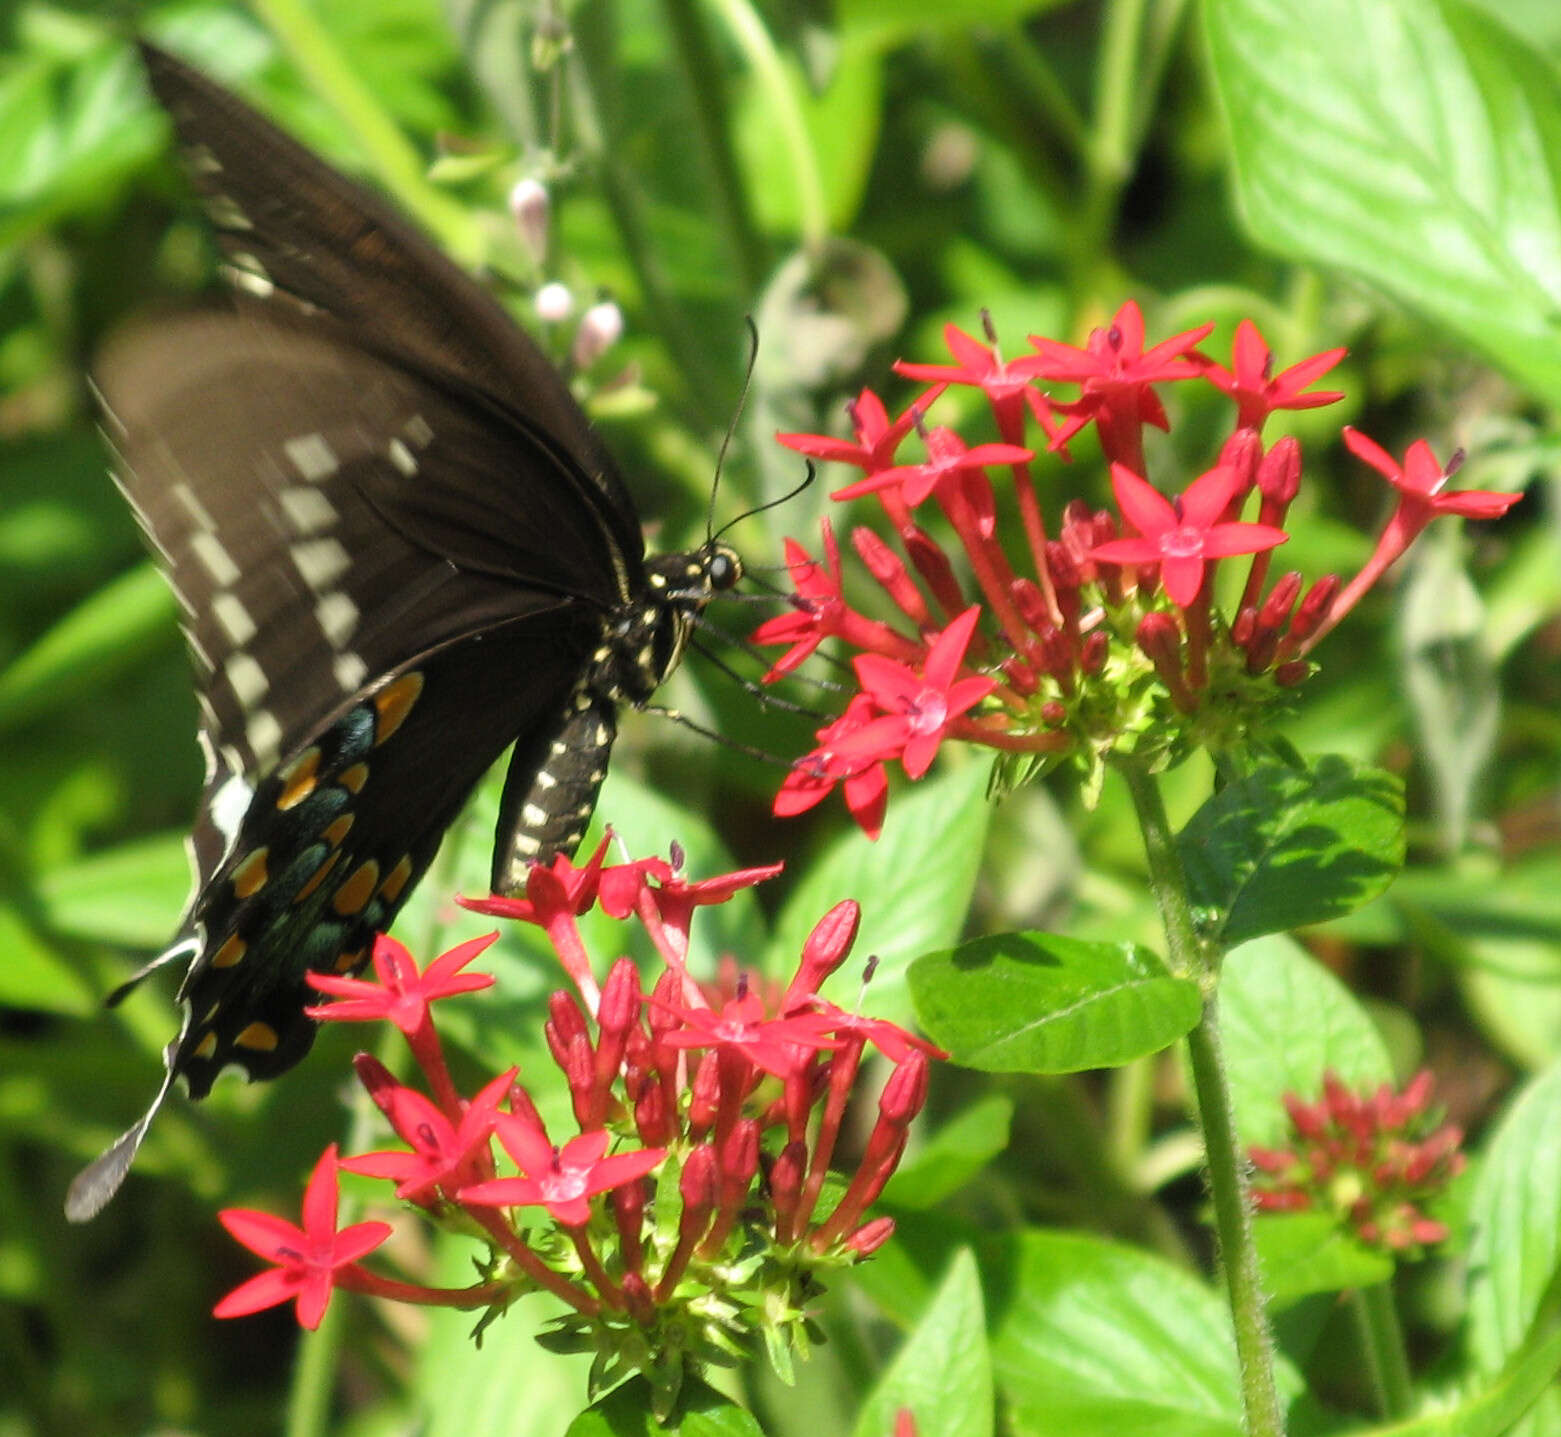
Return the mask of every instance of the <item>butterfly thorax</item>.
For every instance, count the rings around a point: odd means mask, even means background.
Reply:
[[[742,576],[741,558],[730,547],[711,541],[697,550],[653,556],[646,562],[646,589],[609,616],[584,687],[593,695],[609,701],[643,706],[679,663],[690,633],[714,594],[734,586]]]

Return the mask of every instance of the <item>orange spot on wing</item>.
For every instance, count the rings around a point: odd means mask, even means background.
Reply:
[[[319,746],[311,746],[281,774],[282,789],[276,801],[276,807],[280,810],[290,810],[306,798],[316,789],[318,765],[321,755]]]
[[[191,1057],[202,1060],[207,1060],[211,1058],[217,1049],[217,1034],[213,1031],[209,1031],[192,1051]]]
[[[403,675],[375,694],[373,700],[377,713],[375,747],[384,743],[400,728],[423,690],[424,680],[421,672],[413,671]]]
[[[351,766],[340,774],[337,781],[340,785],[354,795],[358,794],[364,786],[369,776],[369,766],[365,763],[360,762]]]
[[[349,916],[360,912],[372,896],[379,877],[379,864],[371,859],[361,864],[338,888],[332,898],[332,906],[339,915]]]
[[[278,1034],[272,1025],[257,1021],[250,1024],[238,1034],[234,1041],[236,1046],[256,1051],[267,1052],[275,1050],[279,1042]]]
[[[267,847],[262,846],[243,859],[232,871],[232,881],[236,897],[242,900],[248,899],[263,889],[268,879],[267,863],[269,852]]]
[[[379,895],[388,903],[395,903],[400,897],[412,875],[413,867],[410,855],[405,855],[395,866],[386,877],[380,886]]]
[[[354,813],[346,812],[339,816],[328,826],[323,831],[321,837],[334,847],[340,844],[352,827],[355,819]]]
[[[243,959],[247,950],[247,944],[236,932],[224,942],[213,955],[210,966],[214,968],[223,969],[235,966]]]

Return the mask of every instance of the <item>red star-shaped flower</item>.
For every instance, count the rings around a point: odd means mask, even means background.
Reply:
[[[1096,421],[1104,451],[1113,460],[1130,463],[1141,456],[1140,426],[1146,422],[1166,431],[1170,424],[1152,384],[1196,376],[1198,370],[1187,356],[1213,329],[1213,322],[1181,333],[1144,351],[1145,328],[1140,307],[1130,299],[1119,309],[1110,326],[1093,331],[1084,349],[1040,336],[1029,337],[1045,364],[1036,372],[1049,379],[1077,383],[1082,391],[1077,402],[1055,406],[1071,420],[1049,444],[1055,451],[1091,419]]]
[[[309,1016],[321,1021],[390,1021],[411,1037],[427,1023],[429,1006],[436,999],[490,987],[495,981],[492,975],[458,971],[496,940],[497,932],[461,943],[434,960],[421,974],[407,947],[387,935],[377,936],[372,961],[380,982],[307,972],[306,981],[319,991],[336,996],[336,1002],[304,1009]]]
[[[1024,463],[1034,457],[1032,451],[1007,443],[988,443],[969,449],[952,429],[938,427],[928,431],[925,437],[928,459],[920,464],[892,467],[867,476],[830,494],[832,499],[842,501],[894,486],[899,486],[905,505],[912,507],[920,504],[942,483],[958,484],[987,465]]]
[[[1089,550],[1091,560],[1115,564],[1158,564],[1165,590],[1174,603],[1184,608],[1193,602],[1201,587],[1207,562],[1220,558],[1263,551],[1285,542],[1289,536],[1279,529],[1263,524],[1218,522],[1240,487],[1240,475],[1230,467],[1218,467],[1203,474],[1174,503],[1120,463],[1112,466],[1112,485],[1123,517],[1138,531],[1140,537],[1112,540]]]
[[[1308,394],[1301,392],[1340,362],[1348,351],[1342,346],[1311,356],[1272,377],[1272,353],[1253,322],[1244,318],[1238,325],[1232,346],[1232,368],[1228,370],[1210,360],[1202,360],[1203,376],[1234,399],[1238,405],[1237,428],[1260,430],[1268,414],[1280,409],[1298,410],[1324,406],[1342,399],[1342,391],[1318,391]]]
[[[443,1112],[423,1094],[397,1083],[387,1069],[367,1054],[359,1054],[353,1065],[371,1096],[411,1152],[383,1151],[343,1159],[339,1166],[353,1172],[395,1181],[397,1198],[421,1204],[431,1203],[441,1192],[452,1196],[460,1187],[492,1174],[491,1161],[483,1172],[499,1107],[518,1073],[513,1067],[488,1083],[466,1107],[458,1124],[452,1124]]]
[[[1420,439],[1411,444],[1401,465],[1371,439],[1347,425],[1343,430],[1344,443],[1354,454],[1377,470],[1399,492],[1399,506],[1383,538],[1393,537],[1400,552],[1436,517],[1447,513],[1481,521],[1500,517],[1523,496],[1517,493],[1472,490],[1444,492],[1445,485],[1462,462],[1461,452],[1445,467],[1438,462],[1428,442]]]
[[[673,1047],[711,1049],[737,1054],[749,1063],[782,1078],[791,1077],[816,1050],[837,1048],[841,1044],[825,1035],[826,1022],[815,1014],[768,1019],[761,999],[741,985],[739,995],[716,1009],[661,1004],[684,1025],[661,1034],[661,1041]]]
[[[390,1236],[392,1229],[386,1222],[365,1222],[337,1231],[338,1206],[337,1149],[334,1143],[324,1151],[312,1174],[302,1202],[302,1228],[265,1212],[232,1208],[219,1213],[219,1220],[236,1240],[277,1267],[248,1280],[223,1298],[213,1310],[219,1319],[247,1315],[296,1298],[297,1321],[309,1331],[318,1328],[340,1275]]]
[[[815,733],[820,746],[794,764],[776,795],[772,811],[779,817],[795,816],[816,806],[839,784],[843,784],[846,804],[855,821],[870,838],[876,839],[881,831],[887,802],[888,782],[882,761],[900,754],[898,746],[871,757],[844,758],[835,746],[873,720],[875,706],[866,695],[854,694],[842,716]]]
[[[842,757],[867,756],[889,746],[898,748],[907,775],[919,779],[928,769],[953,723],[995,689],[998,681],[986,676],[957,677],[982,610],[974,605],[949,624],[930,647],[920,676],[903,664],[873,654],[859,655],[852,661],[862,690],[883,714],[836,746]]]
[[[553,1147],[539,1121],[528,1115],[499,1113],[496,1127],[501,1142],[520,1168],[522,1176],[490,1180],[460,1190],[459,1201],[487,1206],[543,1206],[564,1228],[582,1228],[590,1219],[589,1199],[640,1178],[658,1166],[665,1157],[665,1149],[641,1149],[605,1157],[610,1135],[604,1128],[575,1137],[560,1149]]]
[[[968,385],[982,389],[991,405],[1001,436],[1010,444],[1021,444],[1024,425],[1023,413],[1026,403],[1047,434],[1054,433],[1054,424],[1043,396],[1030,383],[1046,364],[1042,356],[1034,355],[1003,361],[994,340],[985,344],[950,323],[945,326],[944,339],[957,364],[950,366],[896,361],[894,371],[905,377],[948,384]]]
[[[467,909],[489,916],[510,918],[549,929],[560,915],[575,917],[589,910],[596,900],[600,876],[610,839],[609,834],[604,837],[585,864],[577,866],[564,854],[556,855],[550,864],[533,864],[528,872],[525,899],[520,899],[496,895],[485,898],[457,897],[457,902]]]
[[[820,460],[852,465],[871,475],[893,464],[895,450],[926,407],[942,391],[941,385],[891,423],[882,402],[872,390],[864,388],[849,408],[855,443],[830,436],[801,433],[778,433],[776,437],[780,444]]]

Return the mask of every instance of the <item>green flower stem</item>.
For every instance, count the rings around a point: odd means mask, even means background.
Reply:
[[[330,1303],[318,1328],[313,1332],[301,1331],[288,1400],[285,1431],[287,1437],[327,1437],[345,1317],[344,1304],[338,1300]]]
[[[1351,1293],[1350,1304],[1360,1331],[1381,1417],[1390,1420],[1407,1416],[1413,1408],[1413,1385],[1390,1281]]]
[[[757,294],[764,280],[767,265],[765,245],[753,225],[741,173],[731,141],[732,127],[724,69],[704,25],[697,0],[663,0],[662,7],[669,21],[669,37],[682,59],[682,68],[714,189],[715,202],[738,270],[737,281],[745,300]]]
[[[256,13],[272,31],[312,87],[339,114],[362,147],[380,180],[406,210],[418,218],[461,263],[471,266],[481,262],[484,248],[480,231],[464,210],[427,180],[424,161],[343,54],[329,32],[302,0],[253,0]]]
[[[1199,979],[1205,990],[1203,1017],[1187,1038],[1203,1137],[1219,1252],[1232,1311],[1247,1437],[1283,1437],[1284,1427],[1273,1376],[1273,1346],[1257,1262],[1245,1161],[1236,1133],[1227,1076],[1223,1065],[1217,1019],[1216,956],[1207,952],[1195,929],[1185,876],[1157,782],[1145,766],[1128,760],[1119,764],[1131,794],[1145,844],[1151,882],[1165,931],[1172,970]]]

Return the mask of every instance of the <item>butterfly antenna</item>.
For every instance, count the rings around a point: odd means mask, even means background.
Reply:
[[[717,495],[726,457],[735,434],[735,430],[745,408],[756,364],[759,345],[759,334],[753,318],[745,315],[745,324],[749,334],[750,348],[741,389],[718,454],[707,507],[706,526],[707,544],[713,544],[718,536],[714,529],[714,514]]]
[[[789,491],[778,497],[740,513],[725,525],[712,536],[711,543],[737,524],[751,517],[787,503],[802,493],[814,483],[817,471],[813,460],[808,460],[806,466],[805,477]]]

